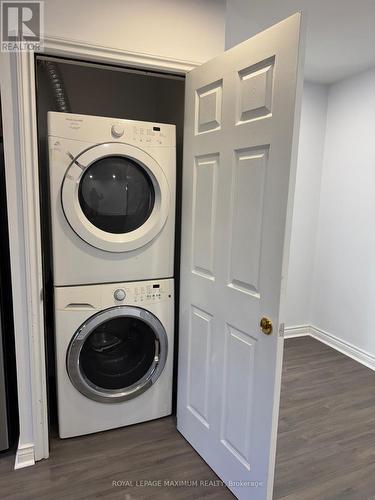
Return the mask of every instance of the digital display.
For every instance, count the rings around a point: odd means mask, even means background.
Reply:
[[[161,130],[160,127],[158,127],[154,126],[153,129],[155,131],[160,131]]]
[[[154,283],[153,288],[160,288],[160,284],[155,284]]]

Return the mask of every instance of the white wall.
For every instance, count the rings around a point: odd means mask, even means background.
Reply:
[[[375,356],[374,314],[375,300],[375,152],[374,142],[375,120],[375,69],[332,85],[329,90],[327,123],[318,229],[312,314],[313,325]]]
[[[313,270],[315,255],[315,247],[318,217],[321,177],[326,120],[328,86],[305,82],[303,91],[300,132],[296,181],[292,227],[289,268],[287,286],[286,326],[306,325],[311,323],[311,310]]]
[[[64,37],[119,49],[158,55],[197,62],[203,62],[224,50],[225,22],[225,0],[63,0],[45,0],[45,34],[56,37]]]

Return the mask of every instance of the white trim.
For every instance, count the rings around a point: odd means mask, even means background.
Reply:
[[[357,347],[352,344],[341,339],[317,327],[310,325],[304,325],[300,326],[294,326],[285,328],[285,339],[298,337],[309,336],[323,343],[349,357],[367,367],[375,371],[375,356]]]
[[[14,468],[15,470],[30,466],[35,464],[34,445],[31,443],[26,443],[28,444],[19,445],[17,450]]]
[[[200,65],[204,61],[191,61],[144,53],[124,50],[103,46],[72,39],[61,38],[50,36],[45,36],[44,41],[44,53],[48,55],[73,58],[74,59],[83,59],[96,62],[108,63],[114,65],[142,68],[147,68],[172,73],[186,74],[194,68]]]
[[[45,362],[44,327],[42,288],[42,269],[39,200],[39,176],[35,94],[34,53],[30,52],[1,53],[1,88],[3,100],[3,113],[4,147],[6,171],[13,296],[18,392],[20,419],[20,438],[16,466],[32,465],[37,460],[48,457],[49,451]],[[145,68],[173,73],[185,74],[202,63],[121,50],[78,41],[46,36],[44,44],[44,53],[53,56],[61,56],[130,67]],[[33,447],[33,459],[28,451]]]
[[[297,325],[299,326],[295,326],[285,327],[284,332],[284,338],[295,338],[299,337],[308,336],[310,335],[310,326],[308,325]]]
[[[43,293],[41,240],[39,192],[37,126],[35,91],[28,83],[35,80],[33,55],[25,53],[19,53],[17,66],[19,71],[18,81],[19,111],[18,119],[20,146],[20,156],[23,196],[23,207],[26,283],[26,288],[28,311],[27,316],[31,347],[30,369],[31,381],[36,381],[35,385],[31,383],[31,389],[33,400],[33,422],[35,454],[35,460],[48,457],[48,423],[45,360]]]
[[[352,344],[341,339],[321,329],[311,325],[310,330],[310,335],[314,338],[344,354],[349,357],[371,369],[375,371],[375,356],[357,347]]]
[[[36,459],[48,457],[48,432],[45,359],[43,304],[41,295],[42,287],[42,264],[40,240],[39,189],[37,164],[38,166],[34,81],[34,63],[33,54],[24,52],[1,54],[1,86],[3,101],[3,117],[5,168],[7,187],[10,251],[16,355],[20,434],[19,441],[19,449],[27,448],[32,441]],[[27,460],[27,464],[31,464],[31,460]]]

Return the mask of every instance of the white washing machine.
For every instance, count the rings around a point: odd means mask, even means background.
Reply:
[[[175,189],[176,171],[175,126],[170,125],[55,112],[48,112],[49,156],[54,280],[54,286],[64,286],[97,283],[145,280],[173,277],[174,263]]]
[[[171,414],[174,328],[174,283],[172,279],[142,282],[55,288],[55,338],[58,408],[59,434],[61,439],[106,430],[162,417]]]

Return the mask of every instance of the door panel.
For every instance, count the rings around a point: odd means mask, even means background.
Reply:
[[[214,279],[213,263],[215,214],[216,208],[216,187],[217,165],[218,158],[217,155],[199,157],[195,159],[193,196],[194,200],[193,205],[194,209],[193,222],[193,256],[194,272],[210,279]]]
[[[281,370],[282,339],[278,335],[285,235],[289,189],[294,184],[291,177],[292,145],[297,121],[297,85],[301,54],[299,47],[301,15],[297,14],[204,64],[187,75],[186,90],[183,189],[178,403],[178,429],[239,498],[264,499],[271,498],[275,438]],[[273,321],[273,334],[265,335],[258,325],[264,315]]]
[[[251,458],[250,454],[251,448],[251,437],[250,433],[251,423],[251,412],[253,404],[252,398],[253,394],[254,364],[254,358],[256,339],[245,333],[227,324],[226,326],[224,377],[224,392],[222,412],[221,435],[221,440],[224,446],[250,471],[251,465]],[[238,388],[243,386],[243,394],[238,398]],[[246,374],[246,380],[244,381],[244,374]]]
[[[263,61],[256,64],[238,71],[239,80],[239,89],[237,94],[238,104],[238,113],[237,124],[243,124],[258,119],[272,116],[273,73],[274,63],[274,57]]]
[[[254,148],[235,152],[235,160],[233,164],[232,183],[231,236],[230,243],[230,265],[229,286],[244,292],[259,296],[259,270],[262,221],[264,190],[264,184],[267,164],[268,148]]]
[[[209,385],[210,342],[211,336],[212,316],[198,309],[193,307],[191,313],[190,341],[189,350],[189,365],[188,382],[189,386],[188,395],[188,409],[209,429],[208,401]]]

